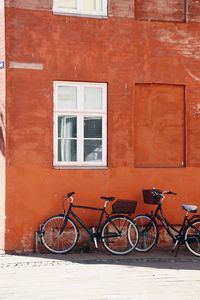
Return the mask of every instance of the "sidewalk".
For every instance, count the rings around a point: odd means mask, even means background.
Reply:
[[[74,300],[179,300],[200,300],[200,258],[193,256],[183,248],[175,258],[169,249],[157,247],[150,252],[142,254],[135,252],[125,256],[117,256],[104,252],[80,253],[74,253],[61,255],[43,254],[30,254],[16,255],[0,254],[0,299],[7,300],[55,300],[59,299]]]
[[[74,252],[73,251],[70,253],[61,255],[55,254],[38,254],[33,253],[17,254],[8,254],[0,253],[0,268],[12,266],[39,265],[47,265],[76,263],[91,264],[116,264],[155,263],[164,263],[187,264],[193,263],[197,265],[196,267],[200,269],[200,258],[193,255],[183,247],[180,250],[176,258],[169,247],[157,247],[148,252],[144,253],[140,253],[135,251],[127,255],[113,255],[105,251],[94,251],[86,253]]]

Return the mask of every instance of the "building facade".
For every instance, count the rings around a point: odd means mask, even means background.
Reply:
[[[75,191],[75,202],[98,206],[103,205],[98,196],[105,195],[128,199],[136,199],[138,204],[136,213],[151,211],[150,207],[143,204],[142,189],[154,187],[175,190],[179,195],[164,204],[171,222],[178,225],[182,218],[181,203],[200,204],[200,190],[198,183],[200,174],[200,0],[36,0],[32,1],[18,0],[0,0],[0,11],[0,174],[0,229],[0,247],[8,251],[32,251],[34,247],[34,235],[43,219],[62,211],[62,197],[68,192]],[[83,210],[82,215],[85,220],[92,224],[96,215],[89,215]]]

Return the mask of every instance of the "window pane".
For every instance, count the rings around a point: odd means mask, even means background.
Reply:
[[[101,88],[97,88],[89,87],[84,89],[84,109],[91,109],[98,110],[102,110],[102,90]]]
[[[77,1],[75,0],[56,0],[56,3],[57,7],[61,8],[76,9],[77,7]]]
[[[77,161],[77,141],[75,140],[66,140],[62,139],[61,141],[59,138],[58,143],[58,161],[60,162],[73,161]]]
[[[84,7],[86,11],[102,11],[102,0],[85,0],[85,7]]]
[[[102,141],[98,140],[97,141],[93,140],[85,140],[84,143],[84,161],[101,161],[102,159]]]
[[[68,86],[67,87],[63,86],[59,86],[61,87],[58,87],[58,109],[76,109],[77,107],[77,89],[76,87],[72,87]]]
[[[77,117],[71,116],[59,116],[58,119],[58,137],[72,138],[76,138],[77,136]]]
[[[102,138],[102,118],[100,117],[85,117],[84,120],[84,138]]]

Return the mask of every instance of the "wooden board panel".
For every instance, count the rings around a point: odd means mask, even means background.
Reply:
[[[185,135],[184,122],[185,124],[184,86],[156,84],[136,84],[135,89],[134,118],[134,137],[135,145],[134,149],[135,157],[135,167],[185,167]]]

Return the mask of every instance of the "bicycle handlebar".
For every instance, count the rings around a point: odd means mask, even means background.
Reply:
[[[66,194],[64,198],[66,199],[69,198],[75,194],[75,192],[71,192],[67,194]]]
[[[166,194],[177,195],[177,193],[172,191],[166,191]],[[164,193],[164,192],[163,191],[163,193]]]
[[[169,191],[168,194],[175,195],[177,195],[177,193],[172,191]]]
[[[74,192],[69,192],[71,193],[67,193],[64,197],[63,202],[63,209],[65,214],[65,201],[69,198],[71,198],[71,203],[73,203],[73,197],[72,196],[76,193]]]
[[[158,190],[154,192],[156,193],[156,194],[161,196],[162,195],[163,196],[164,194],[168,194],[171,195],[169,194],[173,195],[177,195],[177,193],[172,191],[160,191]]]

